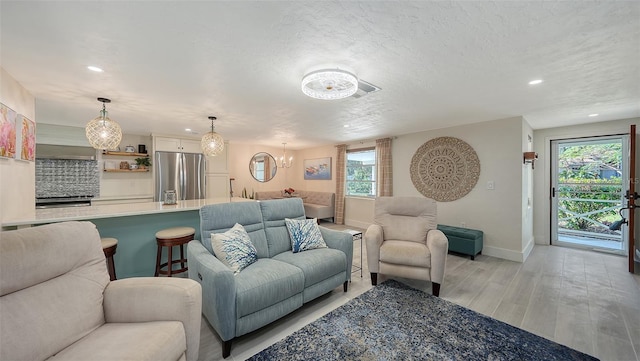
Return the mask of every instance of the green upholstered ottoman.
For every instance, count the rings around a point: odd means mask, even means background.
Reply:
[[[475,255],[482,253],[483,243],[483,231],[452,226],[438,224],[437,229],[443,232],[447,236],[449,243],[449,251],[469,255],[471,260],[475,260]]]

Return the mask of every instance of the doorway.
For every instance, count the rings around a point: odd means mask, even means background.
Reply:
[[[621,218],[618,211],[625,204],[623,180],[628,179],[628,136],[618,135],[600,137],[558,140],[552,141],[552,185],[551,194],[552,198],[551,243],[555,245],[595,250],[625,255],[627,250],[627,238],[625,230],[613,230],[611,225]]]

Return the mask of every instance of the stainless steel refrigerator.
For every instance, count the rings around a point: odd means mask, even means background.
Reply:
[[[157,151],[155,154],[155,188],[154,201],[163,201],[164,192],[168,190],[175,190],[176,194],[177,200],[201,199],[206,198],[205,173],[205,168],[206,160],[204,154],[169,152],[165,152]]]

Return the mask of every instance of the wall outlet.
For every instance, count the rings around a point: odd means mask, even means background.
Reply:
[[[461,227],[466,227],[466,222],[460,222]]]
[[[494,190],[495,188],[495,186],[494,181],[488,181],[487,184],[487,189],[490,190]]]

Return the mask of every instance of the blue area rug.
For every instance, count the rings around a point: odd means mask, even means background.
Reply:
[[[248,359],[251,360],[490,360],[598,360],[588,355],[436,297],[393,280],[388,280]]]

